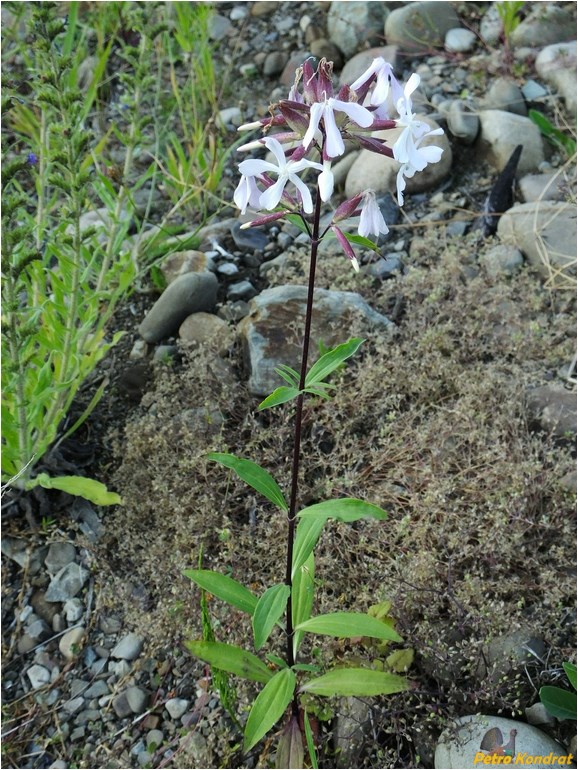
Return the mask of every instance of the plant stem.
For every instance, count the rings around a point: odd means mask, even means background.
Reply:
[[[293,456],[291,480],[290,503],[287,516],[288,528],[286,577],[285,582],[291,589],[292,581],[293,546],[296,522],[297,492],[300,457],[300,450],[304,394],[300,393],[297,399],[294,434]],[[317,190],[312,232],[309,279],[300,375],[299,389],[304,390],[309,350],[312,319],[316,265],[319,242],[319,231],[321,207],[321,198]],[[290,595],[287,605],[286,625],[287,641],[287,661],[290,666],[294,665],[293,641],[292,603]]]

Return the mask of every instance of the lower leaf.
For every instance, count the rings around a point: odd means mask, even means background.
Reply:
[[[300,691],[323,696],[372,696],[384,694],[391,694],[408,690],[408,683],[405,678],[391,674],[370,669],[358,668],[345,668],[343,669],[335,669],[320,677],[310,680],[301,686]]]
[[[285,668],[273,676],[256,698],[249,715],[245,729],[244,746],[244,752],[248,751],[274,726],[284,713],[294,694],[296,683],[296,677],[291,669]]]

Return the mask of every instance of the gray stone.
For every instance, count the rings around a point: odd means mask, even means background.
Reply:
[[[527,115],[527,109],[522,92],[515,81],[508,78],[501,77],[494,80],[484,101],[484,105],[487,109],[502,110],[515,114],[525,116]]]
[[[130,663],[126,660],[119,660],[117,661],[108,661],[108,670],[119,680],[126,676],[130,672],[131,668]]]
[[[343,768],[357,768],[360,753],[372,730],[372,713],[370,700],[356,697],[349,697],[339,699],[339,706],[336,710],[336,715],[333,734],[337,753],[337,766]]]
[[[548,91],[540,84],[534,80],[530,79],[523,84],[521,88],[522,93],[526,102],[531,102],[543,99],[548,96]]]
[[[77,696],[66,701],[62,704],[63,709],[69,714],[74,714],[80,711],[83,707],[85,703],[85,699],[81,696]]]
[[[226,321],[232,321],[236,323],[246,316],[250,311],[248,303],[242,300],[240,300],[233,302],[229,302],[219,309],[218,314],[219,317]]]
[[[380,46],[360,51],[348,60],[341,71],[339,78],[340,85],[353,83],[359,77],[369,68],[375,58],[382,57],[385,61],[390,63],[395,71],[397,70],[398,60],[398,46],[389,45],[387,46]]]
[[[173,720],[177,720],[185,713],[189,706],[190,701],[185,699],[179,698],[173,698],[166,701],[165,707],[170,716]]]
[[[402,261],[398,255],[387,255],[386,258],[382,257],[368,265],[366,271],[371,275],[381,280],[394,277],[403,272],[403,265]]]
[[[460,100],[454,100],[450,103],[447,115],[447,122],[449,131],[464,144],[468,145],[473,143],[476,139],[478,135],[480,127],[480,121],[478,115],[474,113],[464,101]]]
[[[73,598],[66,601],[63,606],[63,610],[65,614],[68,623],[76,623],[82,616],[84,610],[84,606],[79,598]]]
[[[240,300],[248,301],[258,293],[257,290],[249,280],[244,280],[230,285],[227,291],[227,299],[232,302]]]
[[[535,62],[535,67],[537,74],[556,90],[564,99],[568,111],[574,119],[577,105],[576,90],[577,50],[577,42],[573,42],[547,46],[538,55]]]
[[[533,725],[548,724],[552,725],[555,724],[556,720],[547,710],[543,703],[537,701],[537,703],[525,709],[526,718],[529,724]]]
[[[80,651],[80,647],[85,635],[85,629],[80,626],[68,630],[59,640],[59,649],[63,656],[68,660],[72,660],[76,658]]]
[[[339,48],[331,41],[323,37],[313,40],[310,44],[310,48],[312,55],[319,59],[325,58],[329,61],[333,62],[335,69],[341,69],[343,62],[343,57]]]
[[[269,237],[264,231],[256,227],[241,229],[242,222],[236,221],[231,229],[231,233],[236,245],[240,249],[262,252],[269,243]]]
[[[503,28],[502,20],[499,14],[497,3],[493,3],[489,5],[480,22],[480,35],[488,46],[495,46],[499,43]]]
[[[576,274],[576,211],[573,205],[562,202],[544,200],[516,205],[503,214],[498,223],[497,233],[502,241],[515,244],[523,253],[531,264],[546,278],[553,281]]]
[[[183,251],[174,252],[165,258],[162,262],[160,268],[167,284],[173,283],[177,278],[188,273],[196,273],[213,272],[215,268],[213,260],[204,252],[196,250],[187,250]]]
[[[217,119],[221,126],[225,127],[229,125],[234,127],[238,127],[243,123],[242,113],[239,107],[230,107],[219,110]]]
[[[576,36],[576,21],[574,9],[574,3],[537,3],[530,6],[530,12],[511,33],[511,42],[517,48],[524,46],[536,47],[574,40]]]
[[[374,45],[378,43],[383,34],[384,24],[388,11],[385,3],[367,2],[363,0],[352,1],[342,0],[338,2],[332,2],[327,15],[327,27],[329,38],[343,53],[347,58],[353,56],[366,44]]]
[[[468,52],[473,49],[477,40],[476,34],[470,30],[460,27],[449,29],[445,36],[444,46],[447,51],[452,52]]]
[[[186,317],[196,312],[210,311],[215,307],[218,284],[216,277],[210,272],[203,273],[187,273],[175,279],[165,290],[139,326],[139,332],[146,341],[151,343],[159,341],[176,333],[180,325]]]
[[[56,770],[65,770],[69,767],[67,763],[63,760],[57,759],[49,766],[49,770],[51,769]]]
[[[103,680],[98,680],[88,687],[84,693],[84,697],[88,699],[99,698],[110,694],[108,686]]]
[[[489,162],[500,171],[502,171],[517,145],[523,143],[523,149],[518,166],[518,174],[522,174],[537,171],[544,158],[543,142],[539,129],[529,118],[500,110],[482,110],[479,114],[481,128],[478,140],[479,149]]]
[[[143,647],[144,641],[141,637],[131,631],[119,641],[112,650],[111,655],[113,658],[131,661],[137,658],[140,654]]]
[[[125,692],[127,702],[132,712],[136,714],[139,714],[146,710],[149,697],[148,693],[141,688],[136,686],[130,686]]]
[[[44,620],[40,618],[37,618],[29,623],[26,628],[26,634],[37,642],[48,637],[50,634],[50,629]]]
[[[150,346],[145,341],[141,339],[137,339],[134,343],[129,354],[129,361],[133,361],[135,362],[142,361],[148,357],[149,349]]]
[[[76,557],[76,549],[71,543],[65,542],[53,542],[49,547],[47,555],[45,559],[45,565],[49,573],[53,575],[65,566],[75,561]]]
[[[218,350],[220,354],[225,354],[231,347],[233,343],[233,336],[227,323],[216,315],[207,313],[196,313],[186,318],[180,327],[178,334],[179,338],[184,342],[199,345],[207,345]]]
[[[498,244],[482,254],[480,259],[486,270],[489,275],[496,278],[502,275],[511,275],[518,271],[522,266],[524,262],[522,253],[514,247],[503,244]]]
[[[146,768],[151,766],[152,756],[149,752],[145,750],[138,753],[137,758],[138,763],[140,768]]]
[[[575,438],[577,430],[576,425],[577,414],[576,403],[576,393],[557,385],[549,384],[537,388],[529,389],[526,393],[526,400],[529,413],[531,417],[541,429],[559,438]]]
[[[28,540],[9,536],[3,536],[0,542],[0,549],[3,554],[14,561],[21,567],[26,570],[32,575],[36,574],[41,568],[46,554],[46,548],[30,550]]]
[[[539,174],[529,174],[524,176],[518,180],[518,185],[523,201],[528,202],[543,200],[554,200],[563,201],[567,198],[568,182],[564,175],[559,172],[547,172]],[[571,184],[576,184],[575,170],[570,174]]]
[[[25,633],[19,638],[17,645],[17,649],[18,653],[22,655],[26,654],[30,652],[39,644],[39,640],[31,637],[29,634]]]
[[[283,383],[274,370],[281,363],[299,369],[302,331],[304,320],[307,292],[307,286],[284,285],[265,290],[251,302],[251,314],[240,322],[238,327],[249,372],[249,389],[253,395],[267,395]],[[359,295],[352,292],[331,291],[316,289],[313,310],[311,352],[310,365],[317,357],[317,351],[321,341],[327,346],[337,345],[358,333],[368,333],[373,327],[382,331],[393,329],[392,324],[388,319],[371,308]]]
[[[239,268],[235,263],[227,262],[219,265],[217,271],[220,275],[227,276],[233,276],[239,274]]]
[[[46,601],[51,602],[64,602],[74,597],[79,593],[89,576],[89,572],[78,564],[74,563],[69,563],[57,572],[51,580],[46,592],[45,597]]]
[[[222,40],[230,34],[233,30],[233,26],[230,19],[215,13],[209,14],[208,23],[208,34],[210,39],[217,41]]]
[[[286,64],[287,64],[288,57],[285,52],[277,50],[278,51],[272,51],[266,55],[263,65],[263,74],[268,77],[272,77],[282,73]]]
[[[114,697],[112,701],[112,706],[116,714],[119,718],[123,719],[133,714],[132,710],[128,702],[126,691],[123,691]]]
[[[164,739],[164,735],[162,731],[158,729],[151,729],[147,734],[146,739],[146,743],[147,747],[153,751],[162,745]]]
[[[49,683],[51,679],[50,671],[45,667],[38,664],[33,664],[27,671],[26,673],[30,681],[30,683],[33,689],[38,689]]]
[[[242,5],[238,5],[234,6],[230,13],[229,18],[233,21],[238,21],[246,18],[249,12],[246,3]]]
[[[451,4],[444,2],[418,2],[407,4],[393,10],[386,19],[385,28],[385,37],[388,44],[398,44],[403,51],[427,54],[431,52],[432,47],[442,47],[448,30],[460,27],[460,21]]]
[[[392,158],[388,157],[363,149],[352,165],[347,175],[345,186],[345,193],[348,198],[369,188],[373,189],[377,194],[390,192],[394,194],[396,190],[396,179],[400,164]],[[452,163],[452,153],[448,137],[444,134],[430,137],[423,141],[422,146],[428,146],[433,145],[442,147],[443,153],[439,163],[429,164],[422,172],[416,173],[414,177],[407,179],[406,192],[408,194],[430,190],[440,183],[449,173]],[[389,146],[393,145],[404,128],[398,127],[391,130],[374,132],[373,136],[385,138]],[[420,115],[419,119],[424,121],[433,129],[439,128],[438,124],[427,116]]]
[[[513,670],[520,668],[530,662],[540,661],[546,653],[546,647],[544,641],[529,628],[518,628],[492,638],[484,651],[483,659],[480,661],[476,675],[481,679],[489,676],[493,682],[498,682],[502,677],[510,675]]]
[[[434,766],[436,770],[459,768],[464,770],[483,767],[494,768],[503,768],[505,756],[517,757],[522,755],[531,761],[532,768],[543,768],[568,766],[566,750],[550,737],[533,726],[496,716],[477,715],[460,717],[440,737],[435,754]],[[496,755],[496,761],[487,764],[484,760],[489,755]],[[550,754],[559,759],[550,762]],[[481,748],[483,742],[485,749]]]
[[[74,721],[76,725],[80,726],[98,722],[102,719],[102,714],[100,710],[96,709],[86,709],[79,712],[76,717]]]

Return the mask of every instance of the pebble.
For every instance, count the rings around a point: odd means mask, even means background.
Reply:
[[[162,731],[158,729],[152,729],[147,733],[146,740],[146,745],[149,750],[154,751],[161,746],[164,740],[164,735]]]
[[[88,699],[94,698],[98,698],[104,696],[109,695],[110,691],[106,683],[101,680],[96,680],[84,693],[84,697]]]
[[[76,557],[76,549],[73,544],[66,542],[53,542],[49,547],[47,555],[45,559],[45,565],[49,573],[52,575],[56,574],[62,568],[75,561]]]
[[[136,686],[131,686],[124,692],[129,706],[133,713],[138,714],[142,713],[146,708],[149,698],[149,694],[141,688]]]
[[[59,641],[59,647],[61,654],[68,660],[72,660],[76,658],[80,652],[79,648],[83,639],[85,634],[85,629],[80,626],[71,629],[64,634]]]
[[[57,572],[51,580],[45,595],[46,602],[64,602],[72,598],[78,594],[89,577],[89,572],[78,564],[74,563],[69,563]]]
[[[496,278],[502,275],[512,275],[522,267],[524,260],[522,253],[517,248],[503,244],[498,244],[482,254],[480,259],[486,270],[489,275]]]
[[[227,294],[228,300],[233,301],[242,300],[247,301],[258,294],[257,290],[249,280],[244,280],[240,282],[232,284],[228,287]]]
[[[46,549],[38,549],[30,550],[28,540],[7,536],[3,536],[0,542],[0,549],[3,554],[14,561],[21,567],[28,570],[31,575],[37,574],[40,570],[46,554]]]
[[[237,265],[233,263],[224,263],[218,266],[217,271],[220,275],[227,276],[233,276],[239,274],[239,269]]]
[[[351,57],[366,45],[376,45],[383,38],[384,24],[388,11],[386,4],[359,0],[353,1],[341,0],[337,2],[331,2],[327,16],[327,29],[329,38],[340,50],[347,57]],[[386,31],[386,36],[389,42],[389,37]]]
[[[576,21],[573,8],[574,3],[539,3],[531,6],[528,14],[511,33],[511,42],[514,47],[518,48],[523,46],[536,47],[552,44],[556,44],[576,39]]]
[[[403,263],[398,255],[389,255],[381,258],[367,266],[367,272],[374,277],[382,280],[395,277],[398,274],[403,273]]]
[[[516,114],[526,116],[527,110],[523,94],[516,82],[508,78],[497,78],[492,84],[486,97],[484,104],[488,109],[503,110]]]
[[[475,141],[478,135],[480,128],[480,121],[478,115],[474,113],[464,101],[460,100],[452,100],[447,113],[447,122],[449,131],[464,144],[469,145]]]
[[[469,52],[474,48],[477,38],[476,34],[470,30],[459,27],[448,30],[445,36],[444,46],[447,51],[452,52]]]
[[[518,167],[518,173],[522,174],[536,171],[544,158],[543,141],[539,129],[529,118],[501,110],[482,110],[479,114],[481,128],[478,139],[480,146],[489,161],[500,171],[504,168],[515,148],[523,137],[523,148]]]
[[[76,623],[82,617],[84,610],[84,606],[80,599],[75,597],[66,601],[63,606],[63,610],[68,623]]]
[[[51,672],[46,668],[38,664],[33,664],[26,672],[33,689],[37,689],[49,683],[51,679]]]
[[[287,54],[281,51],[274,51],[267,54],[263,64],[263,74],[268,77],[272,77],[281,74],[288,60]]]
[[[243,249],[261,251],[269,244],[269,236],[262,230],[256,227],[241,229],[242,222],[236,222],[231,229],[231,234],[237,247]]]
[[[226,37],[231,33],[233,26],[230,19],[219,14],[213,13],[209,15],[208,26],[208,33],[209,39],[217,41],[223,40]]]
[[[144,641],[141,637],[131,631],[119,641],[112,650],[111,655],[113,658],[131,661],[137,658],[140,654],[143,647]]]
[[[166,709],[172,719],[175,720],[181,717],[185,713],[189,706],[190,701],[180,698],[173,698],[166,701],[165,706]]]
[[[389,44],[398,44],[402,50],[420,53],[430,53],[433,46],[441,48],[444,44],[445,36],[449,30],[460,27],[460,20],[450,3],[430,1],[422,2],[418,1],[406,4],[391,11],[386,20],[385,27],[385,38]]]
[[[242,5],[238,5],[234,6],[230,13],[229,18],[233,21],[239,21],[247,17],[249,12],[246,4]]]

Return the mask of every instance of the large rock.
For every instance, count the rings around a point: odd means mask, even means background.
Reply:
[[[513,243],[524,253],[530,263],[537,268],[546,277],[556,283],[557,277],[576,275],[576,208],[565,202],[542,200],[515,205],[500,217],[497,232],[502,241]]]
[[[484,110],[479,113],[480,123],[480,132],[478,140],[479,148],[488,161],[501,172],[518,144],[523,144],[523,149],[518,165],[518,174],[522,174],[537,171],[544,158],[543,142],[539,129],[529,118],[501,110]]]
[[[525,766],[530,765],[534,768],[546,768],[571,765],[566,749],[540,730],[528,724],[494,716],[477,715],[458,718],[441,736],[436,748],[434,765],[436,770],[480,768],[503,768],[507,757],[513,758],[506,764]],[[495,756],[495,762],[487,762],[488,756]],[[523,758],[515,763],[519,756]]]
[[[443,47],[446,34],[449,30],[460,26],[460,21],[450,2],[411,2],[393,10],[386,19],[385,28],[385,36],[387,44],[398,44],[402,52],[429,53],[433,47]]]
[[[332,2],[327,17],[327,28],[330,40],[349,58],[356,53],[368,42],[375,44],[380,41],[387,12],[386,3],[376,2],[342,0],[338,2]]]
[[[535,47],[567,41],[575,39],[576,33],[576,22],[575,3],[535,3],[530,6],[530,11],[528,15],[511,33],[511,42],[516,47],[530,46]]]
[[[145,341],[152,343],[157,342],[176,333],[184,320],[193,313],[213,310],[216,301],[218,282],[214,274],[207,272],[200,273],[187,273],[175,279],[165,290],[146,316],[139,327],[139,332]]]
[[[288,365],[299,371],[307,293],[307,286],[285,285],[265,290],[251,301],[251,313],[239,323],[238,327],[244,350],[246,364],[249,371],[249,389],[254,395],[265,396],[284,383],[274,370],[281,364]],[[329,347],[345,342],[357,334],[365,334],[372,329],[388,332],[394,327],[387,318],[374,310],[356,293],[315,289],[309,365],[319,357],[319,342]]]
[[[549,384],[527,390],[526,401],[528,410],[531,420],[541,429],[553,435],[557,438],[570,438],[575,440],[577,429],[576,422],[577,418],[576,393],[556,385]]]
[[[362,150],[352,165],[347,175],[345,187],[346,196],[350,197],[368,188],[372,189],[378,194],[396,191],[396,179],[400,164],[392,158],[380,155],[369,150]],[[445,178],[451,169],[452,161],[452,153],[448,137],[444,134],[440,136],[433,136],[423,141],[423,146],[435,145],[443,148],[442,159],[437,163],[428,165],[423,171],[416,174],[413,178],[407,179],[406,193],[412,193],[425,191],[433,188]],[[374,132],[374,136],[387,139],[387,143],[391,147],[403,130],[402,126],[388,131]],[[438,124],[432,119],[426,116],[418,116],[433,129],[439,128]]]

